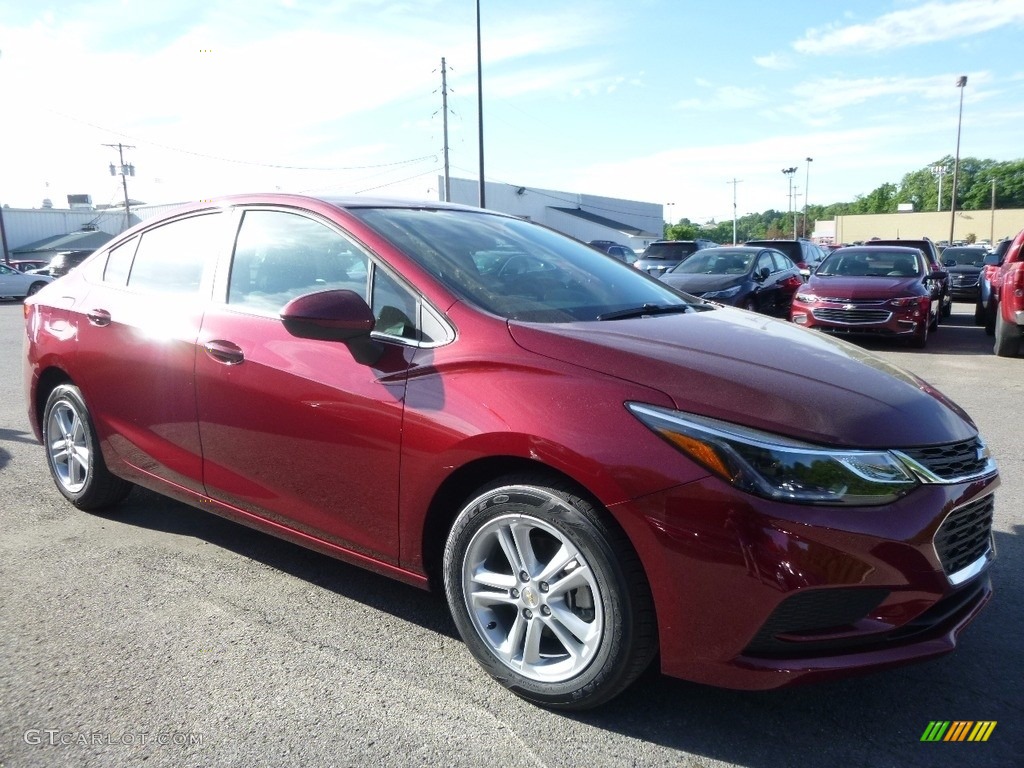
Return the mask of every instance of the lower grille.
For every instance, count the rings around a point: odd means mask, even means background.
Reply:
[[[848,310],[840,308],[819,308],[812,311],[812,315],[818,320],[829,322],[851,324],[883,324],[888,322],[891,317],[892,313],[885,310],[855,308]]]
[[[953,510],[945,519],[934,537],[934,545],[944,571],[949,578],[953,576],[985,556],[991,548],[991,532],[994,510],[994,496],[990,495]]]

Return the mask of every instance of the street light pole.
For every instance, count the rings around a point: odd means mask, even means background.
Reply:
[[[805,177],[805,189],[804,196],[805,200],[804,204],[803,221],[803,236],[807,238],[807,218],[809,198],[809,193],[808,189],[809,185],[809,169],[813,158],[807,156],[806,161],[807,163]]]
[[[952,246],[954,239],[955,218],[956,206],[956,198],[958,182],[958,171],[961,133],[963,97],[964,89],[967,83],[967,76],[960,76],[957,81],[956,85],[960,90],[958,125],[957,136],[955,161],[953,173],[953,179],[951,203],[951,215],[949,243]]]
[[[480,20],[480,0],[476,0],[476,31],[477,53],[478,93],[478,131],[479,153],[479,207],[484,209],[485,205],[484,145],[483,110],[482,85],[481,25]]]

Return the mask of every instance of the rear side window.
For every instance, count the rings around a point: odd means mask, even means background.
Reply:
[[[182,294],[198,293],[205,266],[214,260],[220,213],[211,213],[173,221],[143,233],[129,273],[128,286],[135,289],[148,292]]]
[[[103,275],[104,281],[121,286],[126,284],[130,271],[135,253],[139,242],[139,238],[132,239],[112,249],[108,254]]]

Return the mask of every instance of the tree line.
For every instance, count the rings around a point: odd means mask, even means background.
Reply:
[[[831,219],[838,215],[877,214],[896,213],[900,204],[912,204],[914,211],[950,210],[953,188],[952,180],[954,159],[948,155],[923,168],[906,174],[899,183],[885,183],[866,195],[859,196],[852,202],[807,206],[805,233],[803,210],[793,212],[772,210],[747,214],[736,220],[737,242],[759,239],[784,239],[809,236],[817,219]],[[999,162],[968,157],[960,160],[957,176],[957,210],[989,210],[993,205],[993,180],[995,193],[994,208],[1024,208],[1024,160]],[[732,219],[704,226],[684,218],[665,227],[665,239],[693,240],[697,237],[708,238],[720,243],[732,243],[733,223]]]

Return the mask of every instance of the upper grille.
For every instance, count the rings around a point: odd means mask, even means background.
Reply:
[[[840,308],[818,308],[811,311],[816,319],[830,322],[850,324],[883,324],[888,322],[891,316],[891,311],[855,307],[848,310]]]
[[[979,273],[971,274],[959,273],[952,276],[952,285],[959,287],[973,287],[979,285]]]
[[[971,439],[951,444],[919,448],[899,449],[899,452],[916,461],[940,478],[947,480],[973,475],[984,471],[988,464],[988,457],[980,439],[976,437]]]
[[[990,495],[953,510],[942,523],[934,538],[934,545],[943,568],[947,576],[952,576],[983,557],[990,549],[991,531],[994,508],[994,495]]]

